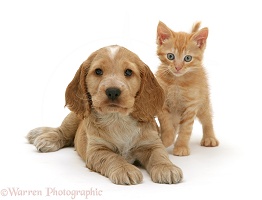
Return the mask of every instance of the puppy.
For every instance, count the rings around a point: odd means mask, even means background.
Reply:
[[[142,173],[136,166],[132,165],[137,160],[148,172],[154,182],[171,184],[180,182],[182,179],[182,171],[171,162],[158,134],[158,129],[154,117],[158,111],[162,108],[164,101],[164,96],[163,91],[148,66],[141,61],[137,55],[123,47],[115,45],[102,48],[92,53],[86,61],[85,60],[76,73],[74,78],[68,86],[65,93],[66,105],[72,112],[65,118],[60,127],[56,128],[42,127],[34,129],[28,133],[27,137],[30,143],[34,144],[40,152],[52,152],[64,147],[74,145],[76,150],[91,171],[95,171],[109,178],[113,183],[126,185],[133,184],[139,184],[142,180]]]

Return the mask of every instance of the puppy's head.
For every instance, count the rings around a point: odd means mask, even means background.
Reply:
[[[70,110],[76,113],[83,118],[88,115],[92,108],[96,110],[96,111],[104,114],[117,112],[126,115],[130,114],[138,120],[141,121],[147,121],[152,120],[158,110],[161,109],[164,101],[163,91],[157,82],[153,74],[150,70],[139,58],[136,54],[122,47],[114,45],[114,46],[104,47],[91,54],[87,60],[80,66],[74,78],[68,86],[66,92],[66,104]]]

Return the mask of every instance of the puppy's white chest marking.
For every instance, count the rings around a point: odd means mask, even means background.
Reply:
[[[137,124],[137,121],[131,117],[129,116],[125,116],[117,114],[119,113],[115,113],[113,114],[109,114],[101,117],[101,124],[100,125],[104,127],[105,133],[103,133],[109,136],[111,141],[115,147],[116,147],[119,154],[124,157],[127,161],[131,163],[135,161],[135,160],[130,153],[131,153],[131,149],[134,148],[139,136],[140,136],[140,129]]]
[[[107,47],[107,48],[109,55],[109,57],[112,59],[114,59],[115,56],[119,50],[119,46],[111,46]]]

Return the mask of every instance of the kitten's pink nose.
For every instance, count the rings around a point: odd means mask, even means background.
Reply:
[[[177,71],[179,71],[183,68],[181,66],[177,66],[175,67]]]

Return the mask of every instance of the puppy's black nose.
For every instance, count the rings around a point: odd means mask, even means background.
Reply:
[[[106,89],[106,94],[110,100],[114,100],[118,98],[120,96],[121,92],[121,90],[117,88],[110,88]]]

